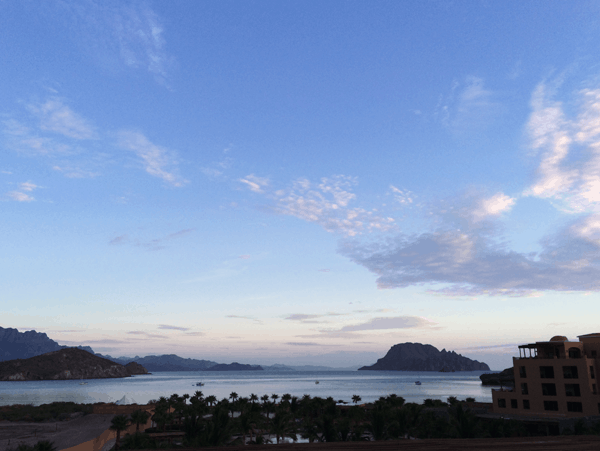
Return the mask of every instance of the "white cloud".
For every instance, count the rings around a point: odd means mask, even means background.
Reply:
[[[251,174],[242,179],[238,180],[243,183],[252,191],[258,193],[263,193],[265,187],[269,186],[269,178],[258,177],[253,174]]]
[[[31,182],[26,182],[19,184],[19,188],[21,191],[25,191],[30,192],[37,188],[38,188],[38,186]]]
[[[52,98],[40,105],[30,105],[29,110],[39,118],[41,130],[54,132],[70,138],[81,140],[86,139],[92,139],[96,138],[96,133],[93,127],[84,119],[70,108],[59,98]]]
[[[389,185],[391,193],[394,197],[395,201],[402,205],[407,205],[412,204],[415,197],[413,193],[407,190],[402,190],[398,188],[393,185]]]
[[[26,193],[30,193],[36,189],[40,187],[34,183],[27,181],[29,182],[23,182],[18,185],[18,189],[7,193],[6,196],[10,199],[19,202],[31,202],[35,200],[33,196]]]
[[[579,101],[578,105],[579,113],[575,119],[568,119],[565,114],[563,104],[553,99],[554,92],[548,88],[545,83],[540,83],[532,96],[532,111],[528,123],[528,129],[532,148],[540,153],[540,160],[535,181],[523,194],[553,200],[565,211],[575,212],[598,211],[600,203],[600,89],[585,89],[578,92]]]
[[[480,294],[510,296],[535,296],[544,291],[600,291],[600,213],[578,219],[552,236],[541,241],[542,250],[538,253],[518,253],[500,245],[487,229],[474,229],[466,231],[440,230],[413,236],[399,236],[382,243],[365,244],[354,241],[347,241],[341,245],[340,252],[378,276],[377,281],[378,288],[398,288],[427,284],[442,284],[447,286],[435,291],[448,295],[472,296]]]
[[[165,148],[156,145],[149,141],[142,133],[133,131],[121,131],[118,135],[118,145],[122,148],[134,152],[143,162],[146,172],[153,176],[160,178],[166,182],[176,187],[180,187],[188,182],[177,174],[177,168],[178,164],[173,152]]]
[[[289,190],[279,190],[274,193],[276,201],[274,208],[277,213],[293,216],[309,222],[318,223],[328,231],[340,233],[349,236],[354,236],[366,232],[391,230],[395,225],[393,218],[381,216],[372,211],[368,211],[361,208],[349,208],[349,203],[357,197],[351,190],[352,186],[356,184],[356,179],[340,175],[327,178],[322,178],[320,183],[315,185],[306,179],[297,179]]]
[[[473,212],[473,216],[477,222],[478,221],[490,217],[498,216],[504,212],[509,211],[515,203],[515,199],[508,196],[500,192],[486,199],[482,199],[477,207]]]
[[[30,202],[36,200],[31,196],[25,193],[17,191],[13,191],[6,194],[11,199],[15,201],[22,202]]]

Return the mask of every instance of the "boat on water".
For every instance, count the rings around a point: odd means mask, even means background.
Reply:
[[[415,381],[415,385],[422,385],[420,381]]]
[[[319,381],[317,380],[316,379],[315,384],[319,384]]]
[[[202,382],[198,382],[194,385],[199,386],[203,386],[206,385]]]

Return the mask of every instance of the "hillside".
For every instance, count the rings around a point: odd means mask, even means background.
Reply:
[[[114,378],[131,377],[131,372],[122,365],[99,357],[79,348],[67,348],[26,359],[20,359],[0,362],[0,381],[60,380],[81,379]],[[138,367],[136,371],[141,371]]]
[[[200,360],[188,358],[183,358],[173,354],[170,355],[148,356],[141,358],[136,358],[135,362],[140,364],[149,371],[153,372],[170,371],[199,371],[204,370],[217,364],[217,362],[206,360]]]
[[[230,364],[218,364],[204,370],[205,371],[263,371],[262,367],[258,365],[241,364],[234,362]]]
[[[379,359],[374,365],[361,367],[359,370],[425,371],[479,371],[477,370],[489,371],[490,369],[487,364],[472,360],[453,351],[449,352],[444,349],[440,351],[432,345],[426,345],[418,343],[404,343],[394,345],[383,358]]]

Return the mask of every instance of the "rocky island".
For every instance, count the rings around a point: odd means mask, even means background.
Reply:
[[[432,345],[416,343],[404,343],[394,345],[383,358],[379,359],[374,365],[361,367],[359,370],[414,371],[441,371],[445,372],[460,371],[489,371],[490,369],[487,364],[473,360],[451,351],[449,352],[444,349],[440,351]]]
[[[146,374],[147,372],[140,364],[128,367],[94,355],[84,350],[76,348],[66,348],[25,359],[19,359],[0,362],[0,381],[62,380],[79,379],[116,378],[129,377],[135,374]]]

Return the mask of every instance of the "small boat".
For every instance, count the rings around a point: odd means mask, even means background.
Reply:
[[[85,382],[80,382],[79,385],[86,385],[89,383]]]
[[[420,381],[415,381],[415,385],[422,385]]]
[[[204,383],[202,382],[198,382],[194,385],[199,386],[204,386]]]
[[[315,384],[319,384],[319,381],[317,380],[316,379]]]

